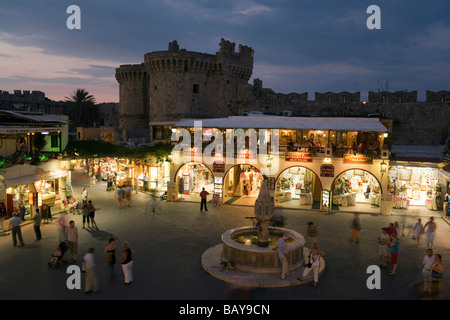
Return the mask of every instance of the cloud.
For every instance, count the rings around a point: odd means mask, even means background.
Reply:
[[[39,89],[45,92],[49,92],[49,88],[55,88],[55,84],[59,88],[64,87],[66,92],[71,87],[70,91],[73,91],[73,86],[78,85],[95,86],[95,90],[104,92],[107,87],[111,92],[108,99],[114,98],[111,88],[116,88],[115,96],[118,96],[117,84],[115,78],[114,69],[122,63],[115,61],[86,59],[70,56],[65,56],[46,53],[42,48],[27,46],[19,46],[8,43],[0,39],[0,54],[3,58],[0,67],[2,90],[8,90],[21,89],[14,86],[20,85],[27,86],[33,90],[38,90],[32,86],[37,86],[41,88],[45,85],[47,89]],[[60,93],[60,97],[51,96],[58,101],[64,93]],[[16,52],[21,54],[15,55],[8,54],[11,52]]]

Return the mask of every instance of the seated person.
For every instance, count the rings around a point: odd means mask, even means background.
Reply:
[[[364,195],[366,199],[368,199],[371,191],[371,189],[369,185],[367,185],[367,188],[365,193],[364,191]]]

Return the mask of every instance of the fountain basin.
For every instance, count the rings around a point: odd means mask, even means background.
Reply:
[[[242,236],[257,235],[257,231],[250,226],[232,229],[227,231],[222,234],[222,242],[223,246],[222,255],[222,260],[234,262],[236,269],[243,271],[261,274],[270,273],[281,273],[281,263],[278,256],[278,252],[274,248],[276,245],[276,241],[267,247],[259,247],[255,245],[240,243],[235,240]],[[271,233],[274,238],[282,237],[285,233],[289,235],[287,243],[289,262],[288,266],[291,271],[303,266],[303,247],[305,243],[304,237],[300,234],[292,230],[284,228],[277,228]]]

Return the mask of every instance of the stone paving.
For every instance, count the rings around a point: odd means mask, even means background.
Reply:
[[[156,213],[146,210],[150,195],[142,193],[133,196],[131,207],[118,208],[114,198],[114,192],[106,192],[106,183],[102,182],[91,188],[88,179],[75,171],[73,175],[74,194],[79,198],[82,186],[88,187],[89,197],[97,208],[96,219],[99,229],[81,229],[82,219],[80,215],[69,215],[75,222],[80,234],[78,266],[89,247],[96,249],[97,271],[100,292],[93,294],[84,294],[84,274],[81,290],[69,290],[66,285],[67,276],[65,267],[56,270],[47,266],[47,262],[57,246],[59,230],[55,224],[44,224],[41,228],[43,237],[42,241],[35,241],[32,225],[22,226],[25,247],[13,247],[11,236],[0,236],[0,299],[5,300],[148,300],[216,300],[250,298],[256,300],[392,300],[450,299],[449,280],[446,269],[438,294],[428,295],[421,292],[421,264],[426,252],[424,245],[416,249],[414,240],[406,236],[411,226],[416,222],[418,215],[375,216],[370,214],[361,214],[361,243],[350,242],[350,223],[354,214],[341,212],[330,214],[315,211],[283,209],[286,220],[286,227],[301,233],[305,232],[308,221],[313,221],[319,228],[319,244],[325,255],[326,268],[320,277],[318,287],[313,287],[311,283],[279,287],[251,287],[221,280],[213,276],[203,269],[201,259],[205,252],[221,243],[221,234],[229,229],[250,224],[246,216],[253,215],[252,207],[225,205],[218,207],[209,206],[209,211],[201,213],[198,203],[182,202],[164,202]],[[381,289],[368,289],[366,283],[368,277],[367,266],[379,264],[377,237],[383,227],[397,220],[405,229],[405,236],[401,237],[397,276],[388,276],[391,266],[381,270]],[[119,251],[124,240],[129,241],[135,251],[134,282],[130,285],[123,285],[123,274],[118,264],[115,271],[119,279],[114,283],[109,283],[108,270],[104,262],[103,252],[110,237],[114,237]],[[422,219],[425,223],[430,215],[435,216],[438,228],[434,249],[443,256],[444,267],[450,259],[450,225],[436,212],[425,212]]]

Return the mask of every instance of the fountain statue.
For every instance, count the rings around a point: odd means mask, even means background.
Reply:
[[[262,183],[260,192],[254,206],[254,217],[245,217],[254,221],[251,226],[238,227],[224,232],[221,237],[222,243],[214,247],[207,250],[202,257],[202,264],[204,269],[214,276],[220,279],[231,282],[232,276],[227,276],[223,273],[217,272],[219,266],[230,266],[237,272],[242,272],[248,275],[260,275],[281,274],[281,263],[278,257],[278,253],[275,249],[279,238],[286,234],[288,238],[286,242],[288,251],[289,259],[288,267],[290,272],[294,271],[303,267],[303,247],[305,243],[304,237],[293,230],[277,226],[274,204],[267,185],[267,181],[265,179]]]

